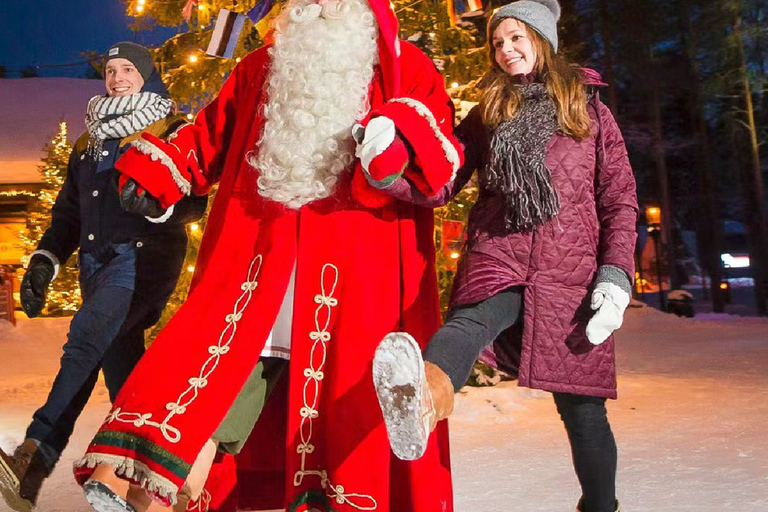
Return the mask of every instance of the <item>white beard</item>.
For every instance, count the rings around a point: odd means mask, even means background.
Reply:
[[[355,144],[351,136],[351,129],[355,122],[363,119],[369,110],[369,88],[377,55],[377,41],[378,31],[373,14],[365,0],[344,0],[327,2],[322,8],[311,0],[291,0],[277,20],[274,46],[271,50],[272,66],[264,109],[265,122],[263,134],[255,151],[247,155],[247,162],[259,172],[258,189],[262,196],[295,209],[315,200],[331,196],[341,173],[353,164]]]

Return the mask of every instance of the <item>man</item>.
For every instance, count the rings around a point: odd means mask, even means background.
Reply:
[[[94,97],[89,103],[86,118],[88,131],[79,138],[70,157],[65,181],[52,209],[51,225],[32,254],[21,287],[21,305],[30,318],[39,315],[45,305],[47,287],[56,276],[58,269],[79,247],[80,279],[83,304],[72,320],[59,370],[45,404],[35,413],[22,443],[11,456],[0,449],[0,489],[6,503],[14,510],[27,511],[34,507],[43,481],[55,466],[94,387],[101,367],[112,401],[144,351],[144,331],[156,323],[178,279],[185,256],[187,240],[184,223],[201,217],[207,205],[206,198],[187,198],[167,210],[157,207],[147,210],[148,217],[124,211],[118,198],[116,161],[142,131],[165,137],[184,121],[173,113],[174,107],[146,49],[133,43],[118,43],[104,57],[106,95]]]
[[[229,496],[228,510],[278,508],[293,510],[452,511],[446,425],[441,425],[425,456],[417,462],[402,462],[391,454],[372,384],[371,363],[377,341],[395,328],[406,326],[425,342],[439,325],[431,211],[392,199],[383,188],[402,178],[429,195],[452,179],[462,155],[450,136],[453,112],[442,78],[428,58],[415,47],[397,40],[397,22],[388,0],[292,0],[277,21],[274,45],[254,51],[235,68],[216,99],[200,112],[194,124],[182,128],[167,140],[144,135],[118,164],[129,187],[135,181],[166,208],[187,194],[205,194],[214,183],[220,183],[198,260],[194,286],[190,296],[137,367],[75,472],[80,483],[95,475],[85,488],[90,502],[99,511],[145,510],[149,502],[114,495],[107,470],[140,485],[164,504],[176,502],[185,479],[189,487],[178,501],[199,494],[199,461],[211,458],[211,445],[237,452],[258,418],[249,442],[252,450],[240,454],[242,474],[250,475],[238,497],[229,492],[212,496],[215,509]],[[285,377],[273,387],[279,373]]]

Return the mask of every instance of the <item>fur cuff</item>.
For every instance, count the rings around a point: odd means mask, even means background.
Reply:
[[[148,140],[140,138],[130,144],[143,154],[150,156],[153,161],[158,161],[162,164],[169,170],[174,181],[181,192],[185,195],[189,195],[191,191],[191,183],[182,176],[178,168],[171,158],[156,145]]]
[[[191,189],[190,181],[185,177],[180,169],[181,154],[176,147],[151,136],[152,140],[143,139],[146,134],[142,134],[142,139],[133,142],[131,147],[126,152],[115,164],[116,169],[126,177],[134,179],[141,187],[158,200],[163,208],[168,208],[190,193]]]
[[[412,180],[417,187],[427,196],[432,196],[447,183],[455,178],[456,173],[462,163],[462,154],[457,143],[454,139],[443,132],[440,125],[445,124],[445,120],[437,121],[429,108],[423,103],[412,98],[396,98],[383,105],[371,113],[372,117],[385,116],[393,120],[399,132],[414,151],[416,165],[420,170],[420,176]]]

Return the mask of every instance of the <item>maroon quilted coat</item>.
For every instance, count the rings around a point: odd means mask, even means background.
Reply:
[[[591,289],[598,266],[608,264],[624,269],[629,276],[634,276],[637,204],[635,182],[621,133],[610,111],[595,95],[590,101],[588,109],[592,122],[592,135],[581,142],[557,131],[548,143],[545,162],[561,201],[560,212],[556,218],[528,233],[507,234],[504,229],[504,197],[481,188],[479,198],[469,216],[467,239],[454,283],[450,306],[470,304],[484,300],[511,286],[524,286],[524,322],[504,333],[481,357],[485,362],[518,376],[520,385],[544,390],[616,398],[614,342],[612,338],[595,347],[587,340],[585,329],[592,312],[589,306]],[[465,147],[465,163],[455,180],[433,197],[425,198],[404,179],[398,180],[387,190],[400,199],[435,207],[446,203],[461,190],[475,171],[483,173],[489,158],[490,131],[483,125],[479,109],[475,107],[457,128],[456,135]],[[595,77],[587,84],[600,86],[599,77]]]

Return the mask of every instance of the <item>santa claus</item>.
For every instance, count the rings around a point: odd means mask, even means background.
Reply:
[[[377,343],[390,331],[407,331],[424,344],[439,325],[431,211],[390,197],[385,189],[401,179],[418,194],[431,195],[451,179],[461,163],[462,153],[451,136],[453,109],[439,73],[422,51],[397,39],[397,21],[388,0],[290,0],[276,23],[273,45],[252,52],[233,70],[216,99],[166,141],[144,134],[119,162],[124,206],[131,211],[171,206],[186,194],[205,194],[218,183],[189,299],[167,325],[132,374],[75,472],[77,479],[91,489],[91,503],[99,510],[142,510],[150,504],[137,496],[147,494],[167,505],[195,497],[201,490],[189,485],[207,474],[206,461],[218,450],[237,454],[239,484],[230,465],[212,475],[207,487],[217,489],[206,503],[219,510],[282,508],[292,511],[452,512],[447,426],[441,424],[423,459],[403,462],[392,455],[371,379],[372,360]],[[127,503],[114,494],[101,474],[116,475],[132,483]]]

